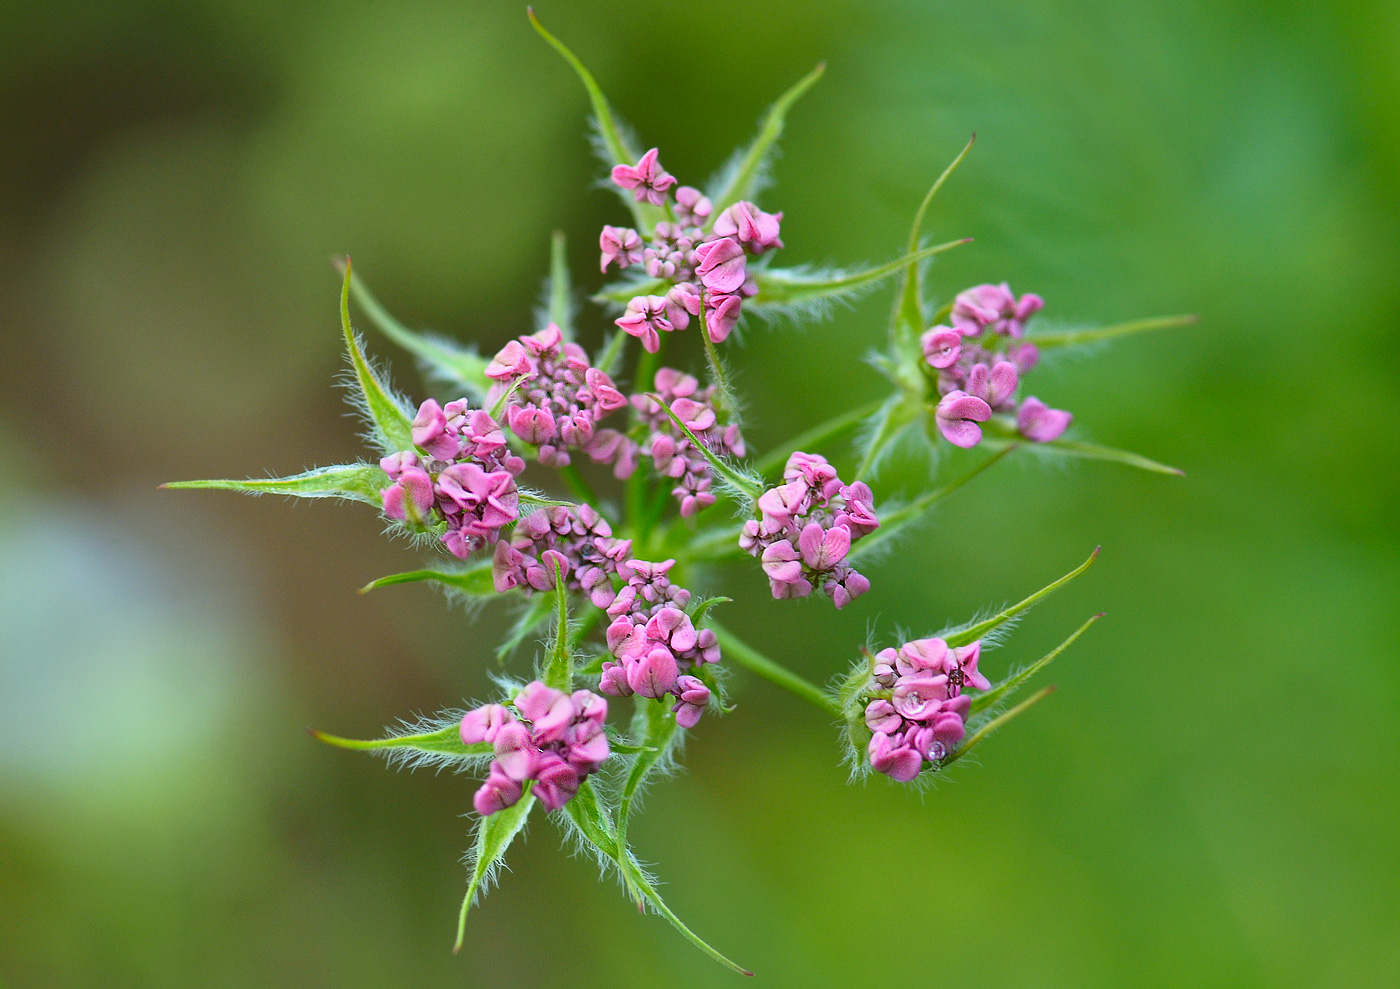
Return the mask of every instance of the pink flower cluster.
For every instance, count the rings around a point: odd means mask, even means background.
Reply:
[[[514,527],[512,540],[496,542],[493,564],[493,580],[496,591],[503,593],[517,587],[528,593],[554,589],[556,570],[563,575],[567,587],[587,594],[595,607],[606,608],[617,598],[612,579],[617,575],[619,564],[631,556],[631,541],[613,538],[611,526],[588,504],[575,507],[559,506],[538,509],[520,520]]]
[[[784,473],[784,483],[765,492],[757,502],[761,518],[747,521],[740,533],[739,546],[760,559],[775,599],[805,597],[818,587],[823,587],[839,610],[869,589],[869,581],[845,561],[853,543],[879,527],[870,488],[862,482],[845,485],[833,467],[819,455],[796,452],[789,457]]]
[[[508,342],[485,369],[486,376],[496,382],[487,398],[493,404],[505,396],[505,421],[513,433],[525,442],[537,447],[540,464],[561,468],[570,464],[569,448],[587,447],[594,438],[597,422],[627,403],[608,375],[590,365],[586,352],[578,344],[564,341],[559,327],[551,322],[543,331]]]
[[[618,568],[626,583],[606,612],[614,619],[606,631],[607,646],[618,661],[603,663],[600,690],[615,697],[635,694],[658,699],[670,693],[677,698],[673,709],[680,727],[691,728],[698,722],[710,698],[711,691],[700,678],[685,672],[720,660],[720,648],[713,629],[697,629],[684,609],[691,599],[690,591],[672,584],[667,574],[676,561],[668,560],[658,563],[630,560]]]
[[[524,461],[510,452],[503,431],[485,410],[470,409],[465,399],[451,402],[444,408],[432,399],[423,402],[412,424],[412,440],[417,450],[396,453],[379,461],[393,483],[380,492],[385,515],[421,530],[445,522],[442,541],[456,557],[465,558],[494,539],[502,527],[518,519],[518,495],[515,478],[524,468]]]
[[[966,448],[976,446],[982,439],[981,424],[998,412],[1014,413],[1020,434],[1036,442],[1048,442],[1059,437],[1072,421],[1071,413],[1050,408],[1034,396],[1015,402],[1020,376],[1033,368],[1039,358],[1036,347],[1023,339],[1025,322],[1044,306],[1041,297],[1028,293],[1018,300],[1006,285],[982,284],[957,295],[951,311],[951,327],[939,325],[928,329],[921,338],[925,361],[936,371],[941,399],[934,414],[939,431],[952,444]]]
[[[783,245],[778,236],[782,214],[767,214],[751,202],[740,201],[724,209],[710,222],[713,206],[709,199],[689,185],[675,189],[673,206],[669,200],[676,179],[660,168],[657,149],[650,149],[635,166],[620,164],[612,170],[612,181],[633,193],[637,201],[665,207],[673,218],[658,224],[649,242],[636,229],[605,226],[600,236],[601,268],[606,272],[612,263],[624,270],[640,265],[649,277],[663,282],[664,293],[635,296],[615,325],[639,339],[648,353],[658,351],[661,333],[687,329],[691,316],[702,317],[702,328],[712,343],[725,341],[740,317],[743,299],[758,291],[747,270],[747,259]]]
[[[963,692],[964,687],[988,690],[991,684],[977,669],[981,642],[954,648],[938,637],[907,642],[897,650],[886,648],[876,655],[872,674],[873,684],[881,688],[865,708],[865,723],[873,734],[867,750],[872,768],[901,782],[910,781],[921,772],[924,762],[939,763],[963,739],[971,698]]]
[[[641,450],[650,455],[656,470],[677,482],[671,493],[680,501],[680,514],[688,518],[715,502],[710,464],[704,455],[656,402],[649,395],[634,395],[631,400],[646,422],[650,430]],[[655,392],[705,447],[715,454],[743,458],[746,450],[737,424],[721,425],[712,401],[717,388],[713,385],[701,390],[695,377],[671,368],[661,368],[654,378]]]
[[[501,704],[486,705],[469,712],[461,720],[460,735],[463,744],[491,743],[494,756],[487,779],[474,795],[473,804],[480,815],[488,816],[520,801],[526,781],[534,781],[531,792],[549,811],[558,810],[575,796],[582,781],[610,756],[610,745],[603,728],[608,709],[606,699],[583,689],[570,695],[535,680],[522,689],[513,700],[515,711]]]

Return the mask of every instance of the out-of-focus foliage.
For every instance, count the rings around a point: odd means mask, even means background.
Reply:
[[[1000,278],[1047,298],[1046,323],[1105,325],[1153,312],[1201,312],[1200,325],[1123,340],[1091,362],[1049,354],[1036,391],[1070,406],[1095,440],[1184,468],[1184,480],[1088,461],[1045,465],[1017,456],[947,502],[906,553],[872,568],[875,589],[851,607],[891,640],[893,615],[927,615],[912,632],[928,633],[1105,545],[1101,562],[984,664],[992,678],[1046,653],[1088,608],[1110,615],[1049,672],[1061,691],[976,752],[995,772],[966,773],[919,801],[883,779],[849,789],[818,714],[742,674],[730,685],[736,712],[699,728],[681,782],[655,791],[628,836],[641,858],[666,858],[669,903],[774,985],[867,984],[911,977],[911,951],[870,935],[892,903],[927,902],[929,885],[952,891],[949,914],[920,920],[938,980],[953,984],[1375,985],[1400,980],[1400,732],[1399,477],[1400,239],[1400,13],[1388,3],[720,3],[671,6],[623,1],[540,9],[677,176],[702,183],[779,92],[824,58],[827,75],[791,112],[767,202],[784,211],[785,264],[896,258],[922,192],[975,129],[979,141],[936,201],[925,228],[935,241],[976,237],[930,270],[937,292]],[[355,505],[310,508],[156,492],[165,477],[279,475],[357,459],[358,442],[327,382],[342,370],[332,254],[345,252],[403,322],[495,347],[526,330],[554,226],[568,233],[575,285],[601,284],[585,248],[618,207],[593,176],[578,83],[512,4],[89,3],[0,10],[0,519],[0,980],[18,985],[374,985],[562,981],[583,966],[602,984],[722,985],[734,978],[647,922],[536,826],[511,858],[517,875],[477,909],[459,958],[442,950],[461,891],[470,783],[451,774],[392,776],[306,738],[308,724],[367,739],[402,710],[433,710],[488,693],[491,647],[422,584],[354,594],[373,577],[423,565],[407,544],[385,544]],[[891,302],[886,289],[802,333],[752,324],[735,372],[755,385],[748,436],[766,450],[809,425],[832,387],[875,398],[879,377],[858,362],[880,339]],[[727,626],[819,681],[851,663],[829,608],[771,601],[752,567],[752,596],[724,606]],[[662,86],[657,67],[679,37],[712,54]],[[881,488],[913,499],[923,477],[887,475]],[[604,321],[585,307],[579,337],[595,347]],[[570,908],[538,909],[544,887]]]

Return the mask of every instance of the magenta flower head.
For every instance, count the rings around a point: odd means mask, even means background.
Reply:
[[[771,248],[781,248],[783,244],[779,238],[779,229],[782,213],[772,214],[765,213],[752,203],[740,201],[722,211],[715,221],[713,231],[718,237],[734,237],[748,251],[756,255],[762,253]]]
[[[999,334],[1019,339],[1024,335],[1024,323],[1044,306],[1043,300],[1038,295],[1028,294],[1017,300],[1006,282],[999,285],[984,284],[965,291],[956,296],[952,311],[953,326],[966,336],[976,335],[987,329]]]
[[[636,230],[629,228],[620,228],[605,225],[600,236],[601,265],[600,270],[606,272],[609,265],[616,262],[620,268],[626,268],[643,260],[643,241]]]
[[[662,206],[667,198],[666,194],[676,183],[676,179],[661,168],[658,161],[658,149],[653,148],[646,152],[635,166],[623,164],[616,165],[611,172],[612,181],[619,186],[632,191],[636,202],[648,202],[656,206]]]
[[[644,349],[650,353],[658,352],[660,344],[659,332],[671,332],[677,327],[669,320],[675,305],[662,296],[637,296],[630,301],[623,316],[615,320],[615,324],[625,332],[639,339]]]
[[[478,812],[486,817],[519,801],[526,781],[534,781],[532,792],[549,811],[558,810],[575,796],[583,780],[609,758],[611,748],[602,727],[607,715],[607,700],[585,689],[568,694],[536,680],[522,688],[513,700],[514,712],[499,703],[471,710],[461,719],[460,734],[464,745],[491,743],[493,756],[487,778],[472,800]]]
[[[940,369],[949,367],[956,363],[960,353],[963,336],[959,331],[940,326],[935,326],[924,333],[920,340],[925,359],[930,366]]]
[[[705,289],[717,293],[736,293],[743,285],[746,278],[746,255],[740,244],[730,237],[723,237],[717,240],[708,241],[698,246],[695,253],[699,261],[697,272]]]
[[[700,226],[707,220],[713,209],[711,201],[698,190],[688,185],[677,188],[675,193],[676,207],[675,211],[678,221],[685,226]]]
[[[1018,430],[1025,436],[1035,442],[1049,442],[1056,439],[1065,432],[1073,418],[1071,413],[1050,408],[1033,396],[1029,396],[1023,402],[1017,415]]]

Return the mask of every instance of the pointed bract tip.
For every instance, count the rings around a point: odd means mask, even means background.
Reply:
[[[1106,616],[1107,612],[1100,612],[1093,616],[1095,620],[1101,619]]]
[[[1101,551],[1101,545],[1097,545],[1091,555],[1091,559],[1096,559]]]
[[[170,482],[166,482],[158,485],[156,489],[161,490],[166,489],[170,487]]]

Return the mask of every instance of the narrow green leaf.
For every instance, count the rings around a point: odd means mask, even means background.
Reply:
[[[1115,462],[1151,472],[1180,476],[1184,476],[1184,471],[1158,462],[1138,454],[1110,447],[1061,438],[1045,443],[1029,443],[1026,448],[1032,452],[1061,454],[1073,458]],[[994,445],[998,442],[993,440]]]
[[[693,599],[687,609],[693,624],[698,628],[708,611],[718,604],[727,603],[732,603],[732,598],[724,596],[713,596]]]
[[[661,897],[650,879],[630,852],[625,850],[619,864],[629,885],[639,890],[646,901],[684,937],[708,956],[733,971],[751,977],[754,973],[740,966],[716,950],[692,931],[674,914]]]
[[[576,55],[542,25],[531,7],[527,7],[527,14],[534,28],[572,67],[581,81],[589,98],[602,142],[600,152],[612,160],[603,162],[610,167],[617,164],[634,164],[641,158],[641,151],[630,144],[614,116],[609,103],[593,75]],[[645,235],[649,235],[662,214],[657,207],[637,202],[628,191],[617,188],[618,193],[632,212],[636,223]]]
[[[1090,618],[1065,640],[1049,653],[1029,666],[994,685],[987,692],[973,696],[969,713],[974,715],[990,708],[1017,690],[1037,673],[1051,662],[1098,620],[1103,617],[1103,612]]]
[[[506,637],[496,650],[496,658],[502,662],[514,652],[526,638],[535,633],[548,618],[555,605],[553,598],[549,595],[536,593],[528,601],[526,606],[513,624]]]
[[[411,430],[412,416],[393,395],[391,390],[370,365],[352,328],[349,313],[349,297],[352,280],[351,261],[346,257],[340,307],[343,335],[356,380],[356,401],[370,423],[372,439],[385,455],[413,449]]]
[[[1035,694],[998,716],[979,728],[969,737],[950,755],[939,764],[940,768],[947,766],[961,758],[998,728],[1010,721],[1056,690],[1054,685],[1043,688]]]
[[[1008,446],[985,460],[972,470],[948,484],[926,493],[907,505],[888,513],[881,521],[880,527],[853,545],[849,555],[850,560],[855,561],[869,556],[902,534],[907,527],[918,522],[929,509],[971,481],[1014,450],[1016,446]]]
[[[563,809],[584,840],[595,848],[603,858],[610,860],[617,865],[629,894],[640,904],[644,900],[688,940],[708,956],[736,972],[746,975],[754,974],[737,965],[694,934],[667,906],[630,850],[615,831],[606,811],[599,800],[590,780],[585,780],[574,798]]]
[[[619,843],[625,847],[626,837],[633,801],[651,773],[668,754],[680,736],[674,715],[667,704],[637,695],[635,701],[637,714],[633,721],[634,729],[640,728],[642,750],[632,763],[623,787],[618,814],[617,830]]]
[[[865,480],[876,472],[885,456],[908,427],[919,420],[924,413],[924,403],[921,395],[909,390],[901,390],[893,393],[880,407],[868,423],[862,443],[862,458],[853,477],[855,481]]]
[[[440,583],[454,590],[474,597],[489,598],[498,596],[492,578],[492,560],[488,558],[478,560],[466,568],[458,571],[447,571],[428,569],[406,572],[385,576],[366,584],[359,592],[364,593],[384,587],[414,582],[433,581]]]
[[[559,507],[578,508],[577,504],[573,502],[549,498],[539,493],[525,489],[517,489],[518,502],[522,509],[529,510],[524,514],[539,508]]]
[[[755,311],[802,305],[852,295],[870,287],[921,260],[970,242],[971,237],[921,249],[893,261],[860,272],[806,273],[791,269],[769,269],[753,272],[758,288],[756,295],[746,303],[746,309],[753,307]]]
[[[159,486],[164,489],[211,489],[232,490],[254,495],[271,494],[305,498],[338,498],[362,502],[381,508],[380,490],[389,484],[388,477],[377,465],[359,463],[311,469],[300,474],[279,478],[235,480],[219,479],[168,482]]]
[[[964,646],[980,639],[990,632],[1023,614],[1039,602],[1087,571],[1097,558],[1101,548],[1097,547],[1084,563],[1065,575],[1021,601],[986,620],[972,625],[964,629],[952,631],[941,636],[951,646]]]
[[[492,744],[484,742],[468,746],[462,742],[458,725],[454,724],[440,730],[425,733],[401,735],[371,740],[358,740],[338,737],[313,729],[310,734],[319,741],[341,748],[363,751],[380,751],[398,749],[409,749],[438,756],[448,756],[464,760],[477,761],[491,758],[493,753]]]
[[[744,469],[730,463],[727,459],[716,454],[701,440],[687,426],[658,394],[651,393],[647,396],[661,408],[683,434],[706,459],[712,470],[722,482],[726,483],[747,500],[746,510],[761,495],[764,489],[761,478],[755,476]]]
[[[409,329],[389,314],[359,276],[350,279],[351,295],[370,320],[384,335],[415,356],[428,376],[462,391],[480,402],[484,399],[491,383],[485,376],[484,371],[489,362],[471,347],[466,347],[448,338],[427,332]],[[346,265],[337,259],[337,267],[344,273]]]
[[[610,376],[616,376],[621,369],[625,345],[630,336],[619,329],[612,332],[601,349],[594,366],[604,373]]]
[[[1040,349],[1048,349],[1077,346],[1154,330],[1192,325],[1199,321],[1199,315],[1177,315],[1173,316],[1149,318],[1126,322],[1106,327],[1080,330],[1032,333],[1026,339]]]
[[[569,615],[567,586],[561,569],[555,564],[555,589],[551,596],[556,609],[556,624],[542,680],[548,686],[571,693],[573,685],[573,667],[569,639]]]
[[[551,238],[550,270],[545,289],[545,319],[558,326],[565,340],[572,341],[575,337],[574,315],[575,309],[567,260],[567,245],[564,233],[556,229]]]
[[[757,136],[728,173],[726,182],[710,194],[713,205],[712,222],[723,210],[737,201],[752,199],[762,181],[769,154],[784,130],[786,114],[799,98],[819,80],[825,71],[825,63],[821,63],[791,87],[769,108],[761,122]]]
[[[533,794],[526,792],[517,804],[482,819],[478,826],[474,852],[474,861],[467,891],[460,910],[453,953],[459,952],[463,942],[466,917],[473,900],[489,878],[511,843],[524,827],[529,813],[535,802]]]
[[[919,262],[915,261],[907,265],[904,283],[900,294],[895,321],[906,330],[911,337],[916,337],[927,327],[923,320]],[[945,169],[927,192],[918,209],[912,225],[908,245],[908,253],[913,254],[918,248],[922,233],[922,225],[929,206],[941,187],[969,152],[976,138],[975,133],[965,147]]]

